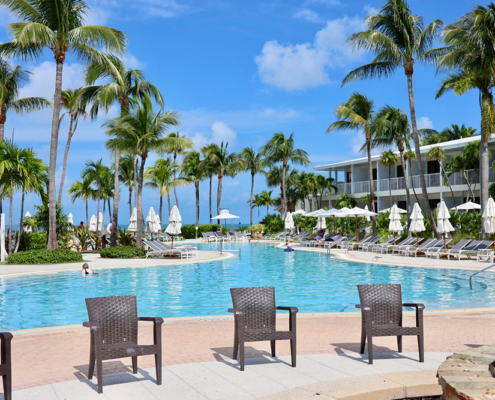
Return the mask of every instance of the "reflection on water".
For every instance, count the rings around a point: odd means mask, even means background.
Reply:
[[[99,270],[100,275],[82,277],[79,271],[0,279],[0,330],[11,330],[79,323],[87,319],[84,299],[88,297],[119,295],[138,295],[139,315],[148,316],[173,317],[211,315],[225,315],[231,304],[229,288],[248,286],[276,286],[278,304],[299,307],[300,312],[330,312],[355,311],[354,306],[358,301],[356,285],[362,283],[402,283],[404,301],[423,302],[428,309],[438,309],[487,306],[495,304],[495,288],[494,275],[488,274],[477,277],[474,292],[469,289],[469,271],[426,269],[402,267],[395,267],[349,262],[324,254],[304,252],[287,252],[262,244],[243,244],[241,257],[223,261],[175,266],[161,266]],[[201,244],[204,249],[217,246]]]

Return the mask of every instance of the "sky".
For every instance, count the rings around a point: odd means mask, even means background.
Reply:
[[[353,69],[371,60],[371,54],[351,51],[345,41],[350,34],[363,30],[366,15],[379,9],[383,2],[366,0],[275,0],[271,1],[211,0],[196,1],[168,0],[87,0],[91,8],[87,23],[110,26],[125,32],[129,40],[129,49],[124,59],[128,68],[143,69],[147,79],[158,87],[165,100],[165,109],[179,111],[181,125],[176,129],[194,140],[196,150],[207,143],[229,142],[230,151],[240,152],[245,146],[262,147],[274,132],[294,133],[296,146],[307,151],[312,165],[304,169],[311,170],[315,166],[359,157],[364,135],[359,132],[324,132],[335,119],[334,108],[356,91],[373,98],[377,107],[388,104],[409,112],[406,77],[400,69],[393,78],[353,83],[341,88],[342,79]],[[443,129],[455,123],[479,128],[480,116],[477,93],[473,92],[459,97],[449,93],[435,101],[442,76],[437,76],[434,68],[417,64],[414,73],[414,87],[419,128]],[[75,223],[85,219],[85,207],[82,201],[72,202],[65,191],[79,178],[86,162],[101,159],[110,166],[113,158],[105,148],[106,135],[102,126],[106,119],[116,116],[116,108],[107,115],[100,115],[96,121],[81,121],[72,141],[63,198],[64,211],[73,213]],[[24,115],[9,114],[4,133],[21,146],[30,147],[48,164],[52,111],[46,110]],[[47,51],[42,58],[26,63],[15,62],[33,73],[31,81],[22,88],[21,96],[40,96],[53,99],[55,68],[52,54]],[[477,3],[469,0],[409,0],[412,11],[423,16],[426,24],[439,17],[447,24],[453,22]],[[250,174],[242,173],[233,179],[225,177],[221,206],[242,217],[235,222],[249,223]],[[84,65],[69,53],[64,67],[63,89],[84,86]],[[178,189],[180,208],[184,223],[195,223],[195,189],[192,185]],[[57,194],[68,129],[67,117],[62,123],[59,137],[57,167]],[[208,223],[208,181],[200,182],[200,223]],[[119,224],[128,224],[129,214],[127,188],[121,185]],[[17,20],[4,9],[0,9],[0,42],[9,41],[6,25]],[[143,194],[144,214],[152,206],[158,211],[159,193],[145,187]],[[40,200],[36,195],[27,195],[25,209],[32,213]],[[255,194],[267,189],[264,177],[258,174],[255,181]],[[16,195],[13,208],[14,222],[19,220],[20,195]],[[96,212],[96,203],[90,203],[90,215]],[[152,165],[157,156],[150,156],[146,165]],[[213,182],[215,200],[217,182]],[[164,216],[168,212],[164,198]],[[280,196],[276,188],[272,197]],[[8,202],[4,201],[4,210],[8,210]],[[263,207],[261,217],[267,212]]]

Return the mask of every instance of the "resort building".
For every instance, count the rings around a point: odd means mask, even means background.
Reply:
[[[457,172],[450,175],[449,180],[452,192],[445,181],[439,162],[428,159],[427,154],[432,147],[442,147],[445,151],[446,160],[442,164],[451,160],[453,156],[460,155],[464,147],[471,142],[480,140],[480,136],[475,136],[466,138],[421,147],[422,160],[430,206],[435,209],[440,200],[444,199],[449,208],[467,201],[468,198],[478,203],[480,195],[479,172],[477,162],[465,166],[466,170]],[[328,176],[333,178],[338,190],[326,193],[322,198],[322,207],[334,207],[339,196],[345,193],[356,199],[359,207],[364,207],[363,203],[359,201],[360,198],[370,193],[370,186],[368,164],[368,157],[318,166],[313,169],[320,172],[328,172]],[[406,195],[404,173],[400,160],[396,166],[389,167],[380,163],[380,154],[372,156],[374,192],[375,196],[375,209],[380,210],[390,207],[395,201],[400,208],[406,208]],[[416,161],[412,161],[410,169],[408,164],[405,171],[409,179],[411,205],[416,202],[415,192],[421,206],[424,205],[418,170],[418,165]],[[489,148],[491,157],[490,161],[489,178],[490,183],[495,181],[494,171],[491,167],[495,153],[495,135],[491,137]],[[305,210],[309,211],[309,204],[305,203]]]

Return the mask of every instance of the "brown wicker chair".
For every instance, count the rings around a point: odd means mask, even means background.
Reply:
[[[363,354],[365,349],[366,339],[368,346],[369,364],[373,364],[373,349],[372,338],[383,336],[397,336],[398,352],[402,352],[402,336],[417,336],[418,342],[420,362],[424,362],[424,346],[423,315],[424,305],[413,303],[402,303],[401,289],[401,285],[397,284],[369,284],[365,285],[358,285],[358,288],[361,304],[355,307],[361,309],[362,319],[362,332],[360,353]],[[403,327],[403,307],[414,307],[416,310],[416,327]]]
[[[88,378],[92,379],[96,361],[96,366],[98,385],[98,393],[103,393],[102,368],[102,361],[127,357],[132,357],[133,374],[137,374],[137,357],[145,355],[155,355],[156,379],[158,385],[162,384],[162,356],[161,333],[162,318],[144,317],[138,317],[136,296],[116,296],[112,297],[86,298],[89,322],[84,322],[83,326],[90,328],[90,356]],[[154,345],[138,345],[138,321],[150,321],[154,323]]]
[[[275,291],[274,287],[252,287],[248,288],[230,288],[234,308],[227,311],[234,313],[235,326],[233,359],[237,359],[238,349],[240,354],[240,370],[244,371],[245,360],[244,353],[244,348],[245,342],[264,341],[270,341],[272,357],[275,357],[275,340],[290,340],[292,367],[296,367],[296,315],[299,310],[295,307],[277,307],[275,301]],[[289,325],[289,331],[276,331],[276,310],[284,310],[290,312]]]
[[[2,377],[3,382],[4,400],[12,400],[12,375],[11,352],[11,341],[13,337],[12,333],[6,332],[0,332],[1,345],[0,352],[1,350],[1,355],[0,374]]]

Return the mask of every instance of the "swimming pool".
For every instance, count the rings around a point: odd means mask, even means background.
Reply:
[[[6,278],[0,279],[0,330],[13,330],[81,323],[88,319],[84,299],[88,297],[119,295],[137,295],[140,316],[180,317],[191,316],[225,315],[232,304],[229,291],[230,287],[255,286],[276,286],[277,305],[296,306],[302,312],[332,312],[355,311],[354,305],[358,302],[357,283],[402,283],[404,301],[425,303],[427,309],[441,309],[490,306],[495,305],[495,276],[488,274],[476,280],[473,292],[469,288],[468,276],[473,272],[468,271],[398,267],[345,261],[326,254],[299,251],[288,253],[264,244],[243,244],[241,257],[207,263],[171,266],[160,266],[133,268],[101,269],[98,276],[82,277],[80,271]],[[202,249],[219,247],[201,244]]]

